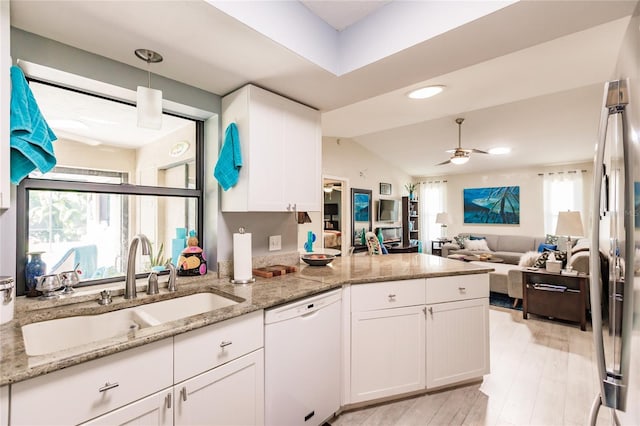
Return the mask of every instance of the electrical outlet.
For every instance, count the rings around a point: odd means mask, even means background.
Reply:
[[[269,239],[269,251],[274,251],[281,250],[281,235],[276,235],[274,236],[270,236]]]

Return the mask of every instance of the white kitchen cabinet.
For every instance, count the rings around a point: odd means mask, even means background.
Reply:
[[[10,53],[10,1],[1,1],[0,4],[0,209],[6,209],[10,207],[10,149],[9,145],[10,125],[10,68],[12,64]]]
[[[351,402],[354,403],[421,389],[425,387],[425,320],[424,305],[358,312],[352,312],[351,327]]]
[[[238,127],[243,165],[240,171],[238,183],[233,187],[221,193],[221,208],[223,212],[242,211],[272,211],[276,212],[297,211],[320,211],[321,197],[321,133],[320,112],[255,86],[247,85],[222,98],[222,113],[223,131],[234,121]]]
[[[208,425],[264,425],[264,366],[263,349],[260,349],[188,380],[174,387],[175,403],[175,426]]]
[[[157,426],[168,426],[173,425],[173,389],[169,388],[168,390],[162,391],[113,411],[90,421],[82,424],[82,426],[109,426],[134,425]]]
[[[74,366],[11,385],[11,425],[65,425],[76,424],[89,420],[164,389],[170,389],[173,384],[173,339],[169,338]],[[45,401],[46,409],[34,409],[39,403]]]
[[[489,373],[489,310],[488,305],[489,284],[487,273],[470,275],[434,278],[427,279],[426,352],[426,388],[432,389],[470,379],[478,378]]]

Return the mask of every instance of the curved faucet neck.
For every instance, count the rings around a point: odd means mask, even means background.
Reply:
[[[142,254],[147,256],[150,252],[150,247],[151,245],[149,239],[143,234],[137,234],[132,238],[128,252],[126,269],[125,290],[124,299],[137,298],[136,279],[135,275],[136,265],[135,267],[136,259],[136,253],[139,243],[142,242]]]

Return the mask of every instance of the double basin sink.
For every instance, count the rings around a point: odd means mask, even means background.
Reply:
[[[207,312],[238,304],[237,300],[214,293],[202,292],[117,310],[100,314],[76,316],[37,322],[22,326],[22,330],[26,354],[30,356],[44,355],[94,342],[125,335],[138,330],[163,324]]]

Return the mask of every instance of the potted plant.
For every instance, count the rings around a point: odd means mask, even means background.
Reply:
[[[150,245],[150,250],[149,255],[151,271],[158,272],[164,271],[169,260],[163,256],[164,246],[161,242],[158,252],[154,255],[153,245]]]
[[[411,182],[406,184],[405,183],[405,188],[408,192],[409,193],[409,197],[412,201],[414,198],[414,193],[416,188],[416,184]]]

